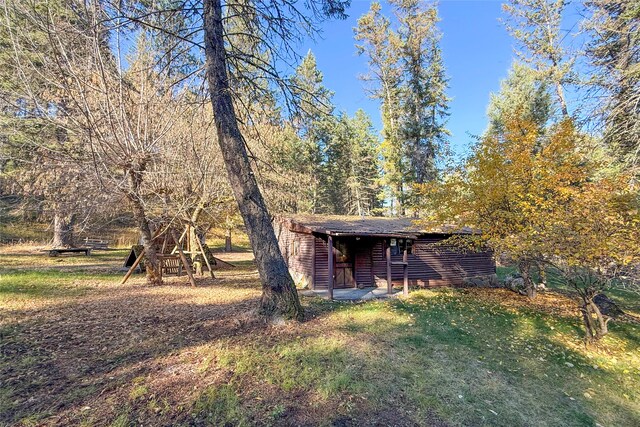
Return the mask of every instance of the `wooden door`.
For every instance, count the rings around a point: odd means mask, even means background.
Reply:
[[[341,240],[337,240],[335,247],[335,288],[344,288],[355,287],[353,255],[353,251],[351,246],[348,241]]]

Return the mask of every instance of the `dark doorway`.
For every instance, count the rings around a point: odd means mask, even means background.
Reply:
[[[351,241],[345,240],[336,240],[335,247],[335,288],[347,288],[356,286],[354,275],[354,265],[353,246]]]

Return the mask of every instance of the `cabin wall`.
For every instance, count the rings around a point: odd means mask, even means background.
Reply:
[[[362,243],[355,248],[354,260],[355,266],[355,277],[357,285],[360,288],[373,286],[375,285],[373,273],[373,267],[372,250],[374,243],[363,239]]]
[[[314,236],[308,234],[291,231],[285,226],[278,224],[274,224],[274,226],[280,249],[287,264],[290,272],[297,286],[306,287],[312,287],[313,283],[314,267]]]
[[[314,236],[315,258],[315,269],[314,284],[313,282],[314,289],[328,289],[328,246],[327,241],[319,237]]]
[[[355,279],[357,286],[361,288],[366,287],[374,286],[373,274],[372,249],[374,241],[369,239],[364,238],[356,241],[351,238],[351,244],[354,252],[353,255],[355,267]],[[314,289],[328,289],[328,244],[325,236],[320,237],[315,237],[315,274]],[[336,240],[340,238],[333,238]]]
[[[436,251],[432,244],[444,240],[447,236],[423,236],[416,240],[413,246],[413,253],[408,255],[408,276],[410,284],[428,287],[461,285],[466,277],[484,276],[495,274],[495,262],[490,253],[486,252],[479,253],[463,254],[441,247]],[[378,240],[372,249],[374,283],[379,286],[386,286],[386,260],[383,240]],[[391,265],[392,280],[393,284],[403,284],[403,265]],[[391,262],[402,262],[402,254],[391,256]]]

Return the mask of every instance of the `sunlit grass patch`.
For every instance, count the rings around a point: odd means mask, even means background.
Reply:
[[[63,270],[49,267],[2,269],[1,294],[12,315],[2,319],[0,373],[10,380],[0,385],[0,422],[16,423],[28,416],[33,424],[44,424],[57,418],[74,425],[97,423],[163,425],[369,425],[377,422],[387,425],[596,425],[640,425],[640,326],[631,323],[611,322],[611,332],[598,347],[585,347],[575,301],[550,291],[532,301],[508,291],[496,289],[451,289],[413,290],[408,298],[354,303],[331,302],[315,297],[302,297],[308,320],[272,326],[254,315],[261,287],[252,263],[216,272],[217,279],[198,278],[199,287],[191,288],[185,278],[169,278],[164,286],[146,286],[142,274],[123,286],[117,285],[122,273],[108,273],[121,262],[113,258],[100,258],[96,269],[69,265]]]
[[[82,295],[92,288],[92,282],[99,281],[114,281],[115,277],[111,274],[99,274],[79,272],[63,272],[44,269],[42,270],[0,270],[0,301],[5,303],[16,302],[16,299],[23,300],[46,298],[67,297]]]
[[[195,403],[193,407],[192,414],[194,421],[198,424],[222,426],[230,425],[237,426],[244,426],[249,424],[239,398],[233,386],[228,384],[212,385],[206,388]]]

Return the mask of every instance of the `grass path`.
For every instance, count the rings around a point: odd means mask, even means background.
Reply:
[[[337,425],[445,426],[452,425],[573,425],[640,426],[640,326],[632,323],[612,323],[611,333],[599,347],[587,349],[582,345],[580,324],[573,301],[550,291],[533,302],[504,290],[415,290],[408,299],[357,304],[332,303],[314,298],[304,298],[307,321],[276,326],[264,324],[252,311],[260,294],[257,274],[249,261],[239,262],[240,267],[218,272],[217,280],[200,279],[200,286],[192,290],[181,277],[161,287],[147,287],[139,277],[123,287],[118,285],[123,254],[114,252],[94,257],[61,257],[54,260],[36,254],[0,254],[0,425]]]

